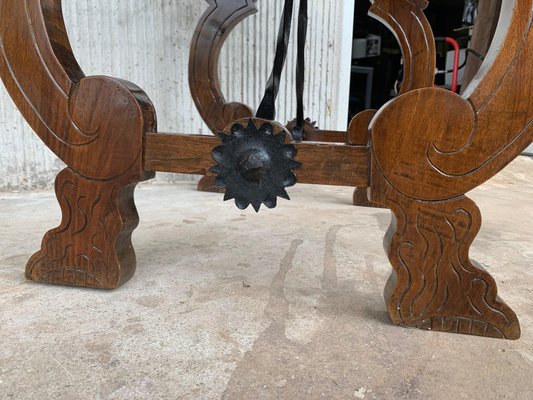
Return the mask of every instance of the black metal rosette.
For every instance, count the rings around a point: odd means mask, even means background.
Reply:
[[[294,185],[297,180],[293,170],[300,166],[300,163],[294,160],[297,150],[294,145],[285,143],[286,132],[275,133],[276,128],[274,124],[268,121],[250,119],[245,126],[239,122],[235,123],[228,134],[221,132],[217,134],[223,143],[212,151],[212,158],[218,163],[209,170],[217,175],[216,182],[217,188],[225,188],[225,201],[235,198],[235,203],[239,209],[244,210],[251,204],[257,213],[263,203],[267,208],[275,208],[277,204],[277,196],[290,200],[285,188]],[[256,124],[261,124],[259,129]]]

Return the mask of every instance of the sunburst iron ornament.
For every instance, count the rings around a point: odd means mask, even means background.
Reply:
[[[250,118],[246,120],[236,121],[227,134],[222,132],[217,134],[223,143],[212,151],[212,158],[218,163],[209,170],[217,175],[216,182],[217,188],[225,188],[225,201],[235,198],[235,203],[239,209],[244,210],[250,205],[258,212],[262,204],[269,208],[275,208],[277,204],[277,198],[281,197],[290,200],[285,188],[294,185],[297,179],[293,171],[301,164],[294,160],[297,150],[294,145],[285,143],[287,136],[286,131],[279,125],[270,121]]]

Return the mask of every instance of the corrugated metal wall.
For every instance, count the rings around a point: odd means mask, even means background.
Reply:
[[[87,75],[102,74],[123,78],[134,82],[146,91],[156,106],[160,131],[188,133],[210,133],[202,121],[191,98],[188,83],[188,67],[189,45],[198,19],[208,6],[207,1],[197,0],[63,0],[65,18],[74,50],[81,65]],[[305,98],[306,114],[322,126],[332,129],[344,129],[346,125],[348,98],[354,0],[334,1],[310,0],[310,32],[307,48],[308,72]],[[276,38],[283,0],[257,0],[259,12],[237,27],[223,49],[220,68],[222,85],[226,98],[231,101],[241,101],[254,108],[258,106],[272,65]],[[0,87],[0,185],[0,189],[32,188],[50,186],[61,164],[30,130],[15,109],[4,88]],[[280,94],[278,120],[284,122],[295,117],[294,94],[295,49],[293,45]]]
[[[306,78],[305,101],[306,115],[318,122],[320,126],[332,129],[346,129],[347,121],[351,51],[353,15],[353,2],[318,0],[309,0],[310,13],[309,38],[307,44],[307,61],[308,70]],[[238,34],[230,37],[223,52],[221,67],[221,79],[224,92],[230,100],[241,100],[254,108],[258,106],[271,70],[274,56],[275,44],[273,40],[277,34],[279,19],[283,5],[283,0],[259,0],[258,5],[261,14],[249,18],[238,29]],[[285,76],[280,90],[278,120],[284,122],[295,118],[295,89],[296,47],[292,45],[285,71]],[[294,43],[297,35],[293,32],[292,38]],[[346,12],[350,18],[345,20]],[[297,29],[294,23],[293,30]]]

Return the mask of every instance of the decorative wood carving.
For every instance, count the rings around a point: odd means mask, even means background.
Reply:
[[[72,53],[63,20],[60,0],[1,0],[0,5],[0,70],[5,86],[24,117],[43,141],[69,167],[58,176],[56,188],[63,215],[62,225],[45,236],[42,250],[31,259],[27,267],[27,278],[53,283],[105,288],[114,288],[131,277],[135,268],[135,258],[129,237],[138,220],[133,203],[133,188],[135,183],[153,176],[143,171],[142,162],[143,134],[156,129],[155,111],[148,98],[139,88],[128,82],[101,76],[85,77]]]
[[[430,73],[425,67],[433,62],[431,43],[421,12],[426,1],[384,1],[375,2],[373,12],[398,29],[403,25],[406,39],[411,28],[416,39],[407,39],[414,62],[411,66],[414,86],[375,114],[371,111],[361,114],[352,122],[348,133],[328,132],[329,139],[342,136],[347,143],[295,143],[301,168],[296,171],[299,182],[371,187],[371,200],[391,209],[395,215],[384,242],[394,271],[386,287],[385,296],[390,315],[395,323],[419,328],[514,339],[520,336],[520,328],[516,315],[497,295],[496,283],[489,273],[469,259],[469,247],[480,229],[481,219],[479,209],[465,194],[495,175],[533,141],[533,102],[530,85],[533,60],[533,40],[531,36],[533,17],[533,0],[507,0],[502,7],[501,21],[492,51],[473,82],[462,97],[442,89],[418,86],[419,74]],[[56,191],[63,217],[60,226],[45,235],[41,250],[29,260],[26,271],[27,278],[42,282],[99,288],[115,288],[131,277],[135,269],[135,256],[131,243],[131,233],[139,221],[133,200],[135,184],[154,175],[145,170],[205,174],[212,163],[211,150],[219,144],[218,138],[210,136],[156,133],[155,110],[146,95],[132,83],[105,77],[85,77],[71,51],[62,17],[60,0],[0,0],[0,74],[10,94],[23,115],[39,136],[68,166],[56,179]],[[371,118],[371,140],[369,144],[366,129]],[[217,15],[218,2],[211,2],[211,12]],[[203,18],[214,23],[217,19],[209,14]],[[241,2],[244,8],[253,6],[250,2]]]
[[[209,7],[199,21],[191,43],[189,67],[189,80],[191,93],[201,117],[213,133],[221,132],[234,121],[239,119],[253,116],[252,110],[247,106],[241,103],[235,102],[228,103],[221,90],[218,67],[222,46],[234,28],[247,17],[257,12],[255,5],[256,0],[230,0],[224,1],[208,0]],[[220,192],[224,191],[215,187],[215,176],[209,173],[203,176],[198,185],[198,191]]]
[[[403,54],[404,64],[404,77],[401,94],[415,89],[433,86],[435,77],[436,55],[434,36],[432,29],[423,11],[429,4],[427,0],[376,0],[369,10],[369,15],[382,22],[394,33],[398,40]]]
[[[481,218],[477,205],[464,194],[492,177],[525,149],[533,140],[533,100],[530,86],[523,84],[531,80],[533,57],[533,40],[530,33],[533,16],[533,0],[504,3],[501,26],[497,36],[493,64],[485,64],[478,81],[462,97],[439,88],[419,89],[400,96],[381,110],[372,124],[372,165],[371,188],[372,200],[391,208],[395,217],[385,241],[394,270],[385,294],[389,311],[394,322],[424,328],[518,339],[520,332],[517,316],[497,297],[496,284],[489,274],[468,259],[468,249],[479,229]]]
[[[299,183],[320,184],[350,186],[369,186],[369,170],[370,158],[369,149],[365,146],[352,146],[330,143],[322,143],[303,142],[294,144],[298,152],[295,159],[302,164],[295,172]],[[181,134],[150,133],[146,137],[145,164],[146,169],[155,171],[194,174],[205,174],[213,164],[211,150],[220,144],[219,138],[214,136]]]
[[[100,181],[88,179],[68,168],[60,173],[56,180],[56,195],[61,207],[62,221],[59,227],[48,232],[43,239],[41,250],[32,257],[28,263],[26,271],[26,278],[40,282],[97,288],[113,288],[130,279],[135,272],[135,255],[131,241],[131,234],[138,224],[138,215],[134,204],[133,195],[136,183],[131,181],[132,171],[120,178]]]
[[[252,110],[244,104],[233,102],[228,104],[221,90],[218,68],[221,49],[225,41],[235,27],[247,17],[257,12],[255,4],[256,0],[228,0],[224,1],[208,0],[209,7],[200,19],[192,40],[189,65],[189,78],[191,93],[200,114],[213,133],[223,132],[226,127],[236,120],[253,116]]]
[[[502,338],[517,339],[520,335],[520,329],[516,314],[497,296],[496,283],[490,274],[468,257],[468,251],[481,226],[481,215],[475,203],[464,195],[445,202],[432,202],[416,201],[402,195],[385,181],[384,177],[377,173],[371,190],[382,190],[380,197],[373,195],[372,200],[380,202],[393,211],[393,220],[385,239],[385,245],[394,271],[386,286],[385,297],[392,322],[424,329]]]
[[[369,11],[369,15],[383,23],[398,38],[404,61],[404,79],[399,93],[405,93],[420,88],[433,87],[435,78],[436,56],[435,42],[432,29],[424,13],[429,3],[425,0],[375,0]],[[369,140],[369,125],[360,122],[366,121],[370,124],[369,112],[376,114],[377,110],[366,110],[362,116],[356,115],[349,126],[349,137],[358,137],[360,142]],[[379,207],[368,198],[368,187],[359,187],[355,189],[353,199],[354,205],[369,207]]]

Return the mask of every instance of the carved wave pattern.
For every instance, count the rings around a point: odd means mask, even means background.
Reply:
[[[384,205],[391,209],[395,216],[386,241],[389,253],[389,258],[395,271],[389,283],[388,304],[393,320],[398,323],[424,329],[510,339],[519,337],[520,333],[519,323],[515,314],[497,295],[496,283],[489,273],[469,259],[468,253],[470,246],[479,230],[481,221],[479,209],[473,201],[464,196],[445,202],[425,202],[408,200],[395,191],[389,186],[388,194],[383,201]]]
[[[119,238],[127,243],[122,245],[128,251],[133,251],[131,244],[131,232],[139,220],[136,212],[127,216],[133,228],[124,233],[124,223],[118,201],[119,193],[125,185],[120,181],[100,182],[87,180],[69,169],[65,169],[58,175],[56,183],[56,193],[62,210],[62,221],[59,227],[48,232],[44,237],[41,250],[30,259],[26,271],[27,278],[39,282],[96,288],[116,287],[120,278],[120,267],[116,249]]]

